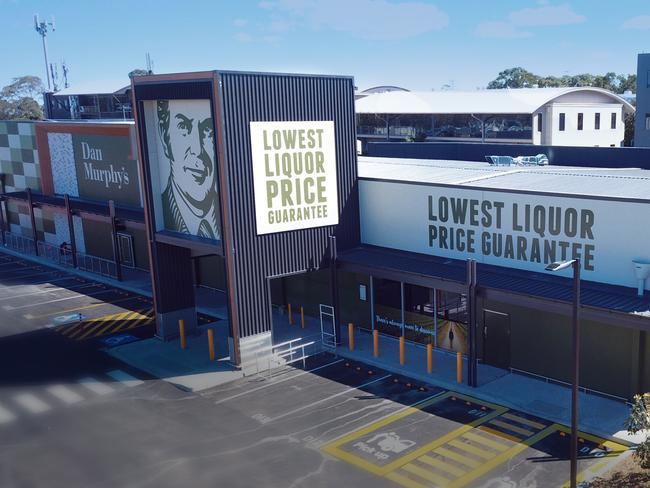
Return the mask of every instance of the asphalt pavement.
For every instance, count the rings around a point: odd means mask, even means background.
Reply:
[[[363,364],[324,353],[308,359],[305,364],[277,369],[272,374],[247,377],[196,393],[185,391],[107,355],[105,349],[110,338],[131,336],[133,341],[152,334],[152,325],[136,321],[135,312],[147,317],[149,303],[140,296],[12,257],[0,254],[0,487],[107,487],[301,487],[362,486],[419,488],[428,486],[529,487],[561,486],[568,480],[568,428],[551,421]],[[625,445],[581,433],[581,473],[591,477],[627,451]]]

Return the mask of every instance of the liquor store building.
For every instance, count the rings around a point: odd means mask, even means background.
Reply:
[[[360,246],[338,254],[339,276],[353,276],[352,285],[343,285],[339,293],[355,300],[353,312],[344,310],[340,313],[366,328],[452,352],[460,352],[469,356],[469,383],[477,383],[475,362],[565,382],[570,382],[572,289],[571,270],[553,273],[544,270],[551,262],[580,258],[582,282],[581,387],[624,398],[650,388],[647,329],[650,325],[647,275],[650,261],[648,216],[650,209],[650,171],[634,169],[600,169],[561,167],[493,166],[488,163],[359,157]]]
[[[626,399],[650,388],[648,271],[650,260],[650,172],[640,169],[503,166],[474,162],[357,157],[353,81],[352,77],[217,71],[135,77],[131,82],[135,123],[0,123],[0,161],[4,178],[1,219],[5,246],[21,243],[26,253],[58,252],[61,244],[76,242],[78,256],[92,253],[123,265],[122,243],[129,243],[134,264],[150,272],[156,313],[156,334],[165,341],[177,337],[180,318],[190,333],[196,328],[197,283],[223,290],[229,316],[217,323],[229,331],[230,362],[242,367],[286,340],[286,309],[299,304],[312,324],[327,319],[318,339],[343,343],[342,324],[423,345],[432,344],[439,352],[462,353],[468,360],[468,384],[480,384],[480,364],[566,382],[570,381],[572,284],[568,271],[553,273],[544,270],[553,261],[580,258],[582,279],[581,387]],[[300,328],[293,328],[294,339],[300,339]]]

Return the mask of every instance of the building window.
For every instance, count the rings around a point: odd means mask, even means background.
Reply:
[[[600,113],[595,113],[594,127],[596,131],[600,129]]]
[[[560,113],[559,116],[559,131],[565,131],[565,113]]]
[[[650,113],[646,113],[645,116],[645,128],[646,130],[650,130]]]
[[[577,116],[577,130],[583,130],[583,113],[578,113]]]
[[[616,129],[617,123],[617,114],[613,112],[612,114],[611,112],[611,129]]]
[[[539,113],[537,115],[537,130],[538,132],[542,132],[542,115],[543,114]]]

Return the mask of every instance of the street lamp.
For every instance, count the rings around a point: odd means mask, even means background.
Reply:
[[[580,259],[574,259],[565,261],[553,262],[546,267],[546,270],[554,272],[562,270],[572,266],[573,270],[573,300],[572,323],[573,367],[572,394],[571,417],[570,467],[570,488],[576,488],[577,484],[577,466],[578,436],[578,393],[579,385],[580,323],[579,318],[580,296]]]

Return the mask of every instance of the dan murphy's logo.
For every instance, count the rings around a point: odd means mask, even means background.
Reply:
[[[129,185],[130,181],[128,172],[125,166],[116,167],[110,162],[107,167],[103,159],[103,152],[101,148],[93,147],[86,142],[81,142],[81,146],[84,172],[83,173],[85,180],[94,182],[103,183],[106,188],[110,188],[112,184],[121,190],[124,185]],[[96,165],[95,162],[101,162],[101,165]]]
[[[336,170],[334,127],[333,121],[308,121],[302,122],[293,121],[289,122],[250,122],[251,142],[257,227],[257,234],[265,234],[338,224],[338,200]]]

